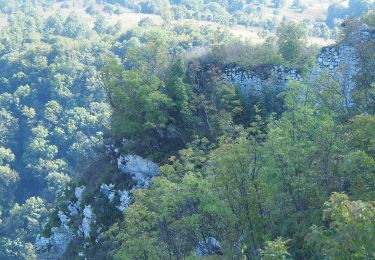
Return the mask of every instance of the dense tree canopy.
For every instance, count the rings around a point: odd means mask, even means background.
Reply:
[[[308,22],[300,23],[285,20],[280,24],[260,19],[265,1],[190,0],[172,1],[82,1],[87,19],[80,13],[55,12],[40,16],[39,11],[54,8],[68,9],[79,2],[40,0],[36,1],[0,1],[0,9],[7,21],[0,31],[0,259],[36,259],[38,253],[33,245],[36,237],[46,239],[48,250],[53,246],[48,237],[61,228],[73,234],[63,258],[116,259],[190,259],[209,256],[218,259],[375,259],[375,88],[373,31],[375,27],[374,11],[360,19],[352,18],[346,21],[337,47],[346,46],[355,53],[355,68],[349,83],[336,78],[349,76],[328,66],[326,71],[316,64],[318,48],[308,45]],[[141,185],[135,176],[120,172],[123,155],[154,161],[160,168],[152,179]],[[261,44],[250,43],[235,37],[217,24],[261,25],[265,38]],[[148,15],[133,28],[125,30],[111,20],[125,8],[137,12],[162,15],[162,23],[156,23]],[[371,8],[370,1],[349,1],[348,12],[357,17]],[[255,83],[248,78],[244,86],[228,79],[226,73],[248,72],[259,77]],[[342,10],[336,6],[329,6],[327,21],[331,23]],[[272,1],[276,13],[287,7],[287,1]],[[294,1],[293,8],[303,11],[304,7],[300,1]],[[316,24],[317,36],[329,28]],[[271,75],[275,70],[287,73],[287,77]],[[187,18],[206,22],[178,21]],[[259,17],[256,21],[249,18],[250,14]]]
[[[156,178],[150,189],[133,191],[134,202],[125,213],[123,222],[110,227],[102,241],[112,238],[113,244],[108,244],[109,255],[116,259],[179,259],[193,256],[199,243],[213,237],[220,241],[220,250],[214,254],[230,257],[252,259],[286,259],[291,258],[302,259],[331,258],[336,259],[357,257],[367,259],[374,257],[373,216],[374,166],[372,124],[373,114],[366,112],[365,106],[358,106],[363,100],[364,95],[344,110],[331,105],[345,104],[346,96],[332,91],[339,83],[331,80],[323,75],[317,82],[326,86],[324,90],[315,84],[291,82],[281,94],[283,110],[280,117],[273,114],[262,117],[261,108],[264,104],[258,103],[250,124],[246,125],[247,118],[236,119],[236,114],[245,103],[232,87],[235,99],[231,102],[231,95],[224,95],[219,99],[220,91],[230,91],[231,87],[222,85],[214,79],[215,73],[211,71],[212,81],[200,84],[183,77],[189,93],[186,100],[193,109],[189,113],[198,125],[200,119],[209,131],[195,131],[202,139],[195,139],[187,136],[188,146],[172,157],[161,168],[161,176]],[[308,56],[302,57],[307,50],[303,41],[303,33],[296,24],[283,24],[278,39],[278,52],[289,66],[296,66],[298,60],[308,62]],[[158,115],[164,110],[159,108],[154,114],[158,119],[173,118],[172,114]],[[195,113],[194,109],[201,105],[204,113]],[[126,73],[119,69],[111,72],[120,71],[126,82]],[[193,73],[202,69],[194,65]],[[213,115],[227,119],[225,123]],[[361,82],[352,92],[359,91]],[[165,124],[159,124],[158,128],[164,128]],[[372,76],[363,71],[373,81]],[[189,130],[195,125],[190,123]],[[161,80],[162,75],[156,73]]]

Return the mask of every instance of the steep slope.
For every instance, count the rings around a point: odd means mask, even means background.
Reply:
[[[53,259],[63,256],[67,257],[72,255],[86,257],[105,258],[105,249],[101,242],[102,235],[111,226],[123,220],[123,214],[132,202],[132,193],[137,190],[148,188],[153,182],[153,178],[160,174],[159,165],[151,161],[134,154],[122,154],[122,146],[127,140],[120,144],[109,141],[102,153],[103,157],[100,161],[93,163],[76,184],[65,191],[65,198],[61,200],[56,212],[46,227],[46,232],[37,238],[36,245],[40,259]],[[233,64],[220,64],[222,68],[219,77],[220,82],[229,83],[238,88],[244,96],[261,96],[263,91],[270,86],[276,89],[276,95],[283,92],[290,81],[307,82],[315,81],[323,77],[328,77],[336,80],[341,87],[341,91],[348,101],[347,106],[352,106],[353,100],[350,93],[355,87],[356,78],[360,75],[362,60],[362,53],[364,46],[374,46],[375,40],[375,31],[365,24],[361,24],[353,31],[348,33],[345,39],[335,45],[321,49],[316,58],[316,65],[313,70],[308,73],[281,65],[264,65],[249,69]],[[199,246],[196,255],[209,255],[219,251],[211,248],[220,248],[220,242],[211,237],[202,242],[206,246]],[[200,76],[194,75],[196,79],[207,77],[211,80],[209,73],[201,72]],[[202,59],[202,67],[207,66],[204,70],[208,71],[212,64],[205,65]]]

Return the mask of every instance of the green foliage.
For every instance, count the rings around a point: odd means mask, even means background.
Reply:
[[[104,132],[108,129],[111,110],[105,99],[105,94],[97,79],[97,70],[108,55],[109,43],[90,31],[88,26],[78,15],[72,14],[67,17],[63,15],[55,14],[45,19],[30,5],[41,6],[53,1],[18,1],[13,11],[9,9],[8,24],[1,29],[0,42],[1,63],[0,118],[0,201],[2,214],[1,235],[22,246],[27,242],[35,243],[35,238],[49,211],[50,203],[55,201],[56,194],[61,192],[76,173],[86,166],[86,162],[96,157],[98,149],[102,144]],[[43,209],[33,217],[26,217],[32,210],[31,204],[41,204],[40,200],[32,201],[35,196],[43,198]],[[15,204],[16,200],[24,205]],[[21,255],[23,250],[19,249]]]
[[[28,242],[33,242],[33,234],[41,231],[42,229],[43,221],[45,220],[46,214],[48,210],[45,203],[41,198],[36,197],[32,197],[27,199],[24,204],[20,205],[16,203],[10,211],[10,215],[12,219],[13,225],[14,231],[19,234],[20,237],[24,237]]]
[[[374,249],[375,241],[375,226],[374,222],[375,214],[375,207],[370,203],[359,201],[350,201],[347,195],[338,193],[333,193],[329,200],[324,204],[323,219],[329,223],[329,228],[313,226],[311,232],[308,236],[308,240],[313,244],[322,257],[328,257],[334,259],[344,259],[348,258],[363,259],[370,259],[374,258],[375,248]]]
[[[18,174],[7,165],[3,166],[2,164],[0,167],[0,177],[1,183],[3,187],[2,188],[9,186],[15,183],[19,178]]]
[[[11,150],[3,147],[0,147],[0,163],[2,164],[6,162],[11,162],[15,160],[15,157]]]
[[[206,237],[216,237],[223,246],[222,251],[224,257],[243,256],[249,259],[261,257],[265,259],[277,259],[321,257],[320,253],[334,257],[335,255],[326,253],[333,247],[328,241],[312,247],[310,225],[322,225],[334,216],[329,209],[335,206],[334,200],[324,204],[327,209],[323,221],[319,218],[324,201],[328,199],[332,191],[342,190],[348,192],[357,198],[372,199],[374,189],[373,172],[374,162],[369,149],[372,142],[348,139],[349,128],[355,125],[338,122],[334,111],[329,108],[319,92],[299,83],[291,83],[283,97],[286,110],[279,119],[271,118],[268,123],[267,132],[262,131],[264,122],[259,115],[248,130],[239,132],[236,137],[222,135],[217,147],[207,148],[207,141],[194,142],[186,149],[181,150],[178,157],[171,157],[168,164],[161,167],[162,177],[158,177],[148,190],[134,191],[134,203],[125,214],[125,220],[116,231],[115,245],[121,249],[112,248],[112,254],[121,259],[142,258],[141,251],[146,255],[160,260],[172,256],[178,258],[192,256],[195,246]],[[371,256],[372,247],[362,249],[362,245],[371,245],[373,220],[370,216],[364,224],[360,220],[358,228],[366,229],[357,247],[361,254]],[[372,209],[371,203],[357,202],[351,206],[352,214],[356,214],[358,207],[367,216]],[[340,232],[350,232],[351,238],[347,238],[346,248],[352,248],[350,243],[360,231],[346,225]],[[334,223],[322,234],[328,238],[328,234],[337,235],[336,223],[342,219],[334,219]],[[133,223],[133,219],[145,219],[144,223]],[[289,240],[275,239],[280,236],[294,238]],[[360,129],[366,132],[366,127],[357,125],[354,129]],[[141,218],[136,218],[131,214],[146,214]],[[313,234],[320,232],[320,228],[314,230]]]
[[[0,255],[1,259],[8,260],[16,259],[25,260],[36,260],[36,252],[31,243],[25,243],[23,242],[19,239],[12,240],[8,238],[4,237],[0,237]]]
[[[122,71],[122,68],[112,62],[112,63],[105,68],[103,75],[106,81],[106,87],[110,101],[113,104],[114,110],[113,120],[114,124],[113,128],[114,136],[121,137],[128,137],[133,136],[134,138],[147,136],[145,133],[150,133],[158,129],[165,128],[168,121],[167,111],[171,106],[172,101],[168,96],[161,92],[162,83],[155,77],[147,79],[143,78],[143,73],[135,71]],[[119,76],[124,80],[123,85],[119,85]],[[113,72],[119,72],[119,74],[114,76],[118,78],[111,78]]]
[[[260,89],[255,86],[245,95],[233,85],[222,81],[222,70],[229,64],[266,73],[273,65],[308,73],[315,60],[314,49],[306,46],[306,30],[302,25],[292,22],[283,22],[275,37],[268,37],[262,45],[232,39],[228,31],[207,25],[173,22],[159,26],[146,20],[140,22],[141,26],[123,33],[120,25],[108,25],[106,17],[122,10],[110,4],[103,4],[103,12],[88,7],[93,19],[93,29],[77,14],[54,14],[46,19],[39,15],[36,7],[47,7],[55,1],[0,1],[0,9],[8,14],[8,22],[0,34],[0,226],[0,259],[36,259],[32,244],[36,234],[51,235],[51,228],[62,224],[56,214],[72,200],[72,180],[87,186],[81,205],[93,205],[96,221],[92,223],[92,240],[98,238],[99,243],[89,243],[82,247],[79,235],[72,243],[66,255],[84,252],[89,259],[195,259],[196,249],[213,237],[221,244],[213,258],[276,259],[357,259],[374,259],[374,206],[372,201],[375,195],[374,93],[373,42],[354,42],[359,61],[356,85],[349,90],[327,77],[305,84],[291,82],[285,90],[271,82]],[[254,8],[252,1],[160,1],[120,1],[130,9],[145,13],[161,14],[165,20],[187,18],[212,21],[227,25],[239,23],[249,26],[260,25],[269,31],[275,30],[275,22],[260,20],[261,4]],[[161,163],[160,176],[154,178],[149,189],[131,189],[132,203],[122,216],[116,207],[118,199],[111,203],[98,189],[102,183],[114,183],[119,190],[130,190],[135,181],[128,175],[118,173],[115,158],[121,153],[138,154]],[[369,5],[363,1],[349,1],[349,8],[352,15],[367,10]],[[346,28],[345,40],[360,24],[356,19]],[[77,227],[83,223],[80,215],[71,218],[70,226]],[[373,13],[360,20],[373,27]],[[57,197],[60,205],[45,224]],[[273,1],[276,7],[283,7],[285,1]],[[111,149],[104,155],[104,139]],[[259,16],[259,21],[251,21],[251,15]]]
[[[365,17],[366,24],[370,26],[371,28],[375,28],[375,11],[373,10],[372,12],[371,10],[367,17]]]
[[[287,259],[290,254],[288,253],[288,249],[286,245],[289,242],[280,238],[275,239],[277,240],[271,241],[267,241],[264,249],[260,250],[260,253],[262,257],[262,259],[266,260],[269,259],[278,259],[280,260]]]
[[[12,168],[9,164],[10,163],[14,162],[15,158],[15,156],[10,149],[5,148],[1,146],[0,147],[0,198],[1,206],[9,205],[11,202],[7,197],[12,190],[13,185],[19,180],[19,174],[15,171]]]
[[[260,44],[252,44],[247,42],[239,41],[230,41],[230,42],[214,46],[214,50],[212,54],[215,61],[216,59],[219,63],[230,64],[238,64],[243,66],[247,68],[252,68],[256,67],[260,65],[269,64],[279,65],[283,63],[283,59],[278,50],[276,43],[276,39],[273,37],[266,38],[264,43]]]
[[[123,61],[124,67],[115,60],[109,60],[102,70],[101,77],[109,102],[113,106],[112,127],[112,134],[116,140],[126,138],[132,140],[123,148],[135,153],[166,159],[172,151],[183,147],[183,145],[192,140],[194,135],[206,134],[214,136],[213,132],[218,131],[223,127],[224,119],[209,111],[221,111],[225,116],[226,120],[239,117],[243,110],[236,91],[233,86],[221,84],[217,79],[215,73],[211,74],[213,78],[212,86],[203,91],[200,85],[195,86],[185,75],[185,68],[181,52],[185,47],[186,39],[182,37],[176,37],[172,32],[163,32],[157,28],[152,28],[141,33],[138,40],[134,37],[129,39],[125,48],[126,57]],[[199,73],[200,67],[192,67],[193,73]],[[168,140],[174,140],[173,144]]]
[[[154,37],[163,37],[161,33],[153,30],[151,34],[152,44],[129,39],[128,58],[124,60],[125,68],[112,60],[102,72],[108,98],[114,109],[114,115],[112,123],[115,137],[140,138],[133,143],[147,147],[145,140],[155,144],[153,148],[161,149],[167,145],[162,140],[168,140],[168,131],[173,127],[188,146],[173,156],[161,168],[162,177],[158,177],[149,190],[133,191],[134,204],[126,211],[124,222],[108,231],[107,236],[117,237],[105,246],[111,255],[120,259],[141,259],[146,256],[155,259],[191,257],[198,243],[208,237],[216,237],[223,246],[222,253],[226,256],[244,256],[250,259],[260,257],[285,259],[292,257],[303,259],[312,257],[317,251],[308,251],[305,240],[311,225],[323,225],[319,216],[323,204],[333,191],[344,191],[357,199],[370,200],[374,194],[372,134],[372,115],[351,116],[367,106],[347,106],[339,84],[323,77],[318,82],[320,86],[304,85],[300,83],[290,83],[287,89],[280,94],[271,89],[263,89],[274,103],[276,98],[281,99],[282,108],[265,100],[251,101],[264,107],[266,113],[255,106],[252,124],[248,124],[249,117],[244,116],[248,105],[231,84],[221,84],[217,68],[203,69],[202,64],[193,59],[186,72],[181,62],[176,62],[168,67],[162,65],[173,57],[167,50],[170,43]],[[238,51],[231,52],[236,44],[215,46],[213,57],[219,63],[242,62],[235,57],[253,57],[249,67],[272,61],[304,70],[311,66],[303,32],[297,23],[283,24],[279,32],[277,46],[270,40],[253,51],[248,45],[238,45]],[[158,150],[165,155],[177,150],[179,146],[169,146],[166,151]],[[268,116],[273,112],[279,112],[280,116],[261,119],[260,115]],[[196,139],[183,128],[191,130],[204,139]],[[355,104],[362,102],[365,98],[359,95]],[[224,60],[235,52],[232,61]],[[275,239],[280,236],[293,239],[289,240]],[[148,110],[151,103],[158,109]],[[151,54],[143,48],[154,50]],[[244,125],[251,127],[244,131]]]
[[[244,252],[248,255],[257,255],[257,251],[269,234],[266,230],[269,222],[269,216],[266,212],[268,201],[266,188],[262,180],[259,162],[259,143],[257,139],[247,139],[245,135],[228,144],[223,144],[216,150],[212,153],[212,173],[217,190],[218,196],[224,200],[227,208],[231,210],[239,227],[241,232],[238,236],[242,236],[244,245],[249,245]]]
[[[353,146],[354,147],[363,151],[371,155],[374,159],[375,155],[375,135],[373,130],[375,126],[375,115],[359,115],[354,117],[351,121],[350,126],[351,133],[350,134],[350,139]]]
[[[215,197],[198,175],[186,174],[179,183],[172,182],[165,178],[161,178],[157,179],[149,191],[138,191],[134,193],[134,204],[126,211],[125,215],[124,230],[115,238],[121,244],[120,248],[115,250],[115,259],[140,259],[146,256],[158,259],[163,259],[169,255],[177,258],[190,256],[197,243],[206,237],[213,235],[212,231],[217,235],[223,235],[227,233],[226,228],[230,219],[230,212],[227,212],[222,206],[222,202]]]
[[[85,33],[86,35],[88,33],[88,29],[87,24],[83,23],[79,15],[72,13],[67,17],[63,26],[62,35],[71,38],[76,38],[85,37]]]
[[[283,23],[280,28],[278,32],[278,45],[280,49],[282,55],[285,60],[289,61],[293,61],[297,59],[301,55],[302,47],[304,44],[305,37],[305,33],[303,29],[298,24],[290,22],[291,23]]]

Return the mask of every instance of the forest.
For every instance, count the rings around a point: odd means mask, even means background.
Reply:
[[[164,259],[375,259],[375,2],[371,0],[316,1],[304,0],[216,0],[97,0],[67,1],[49,0],[0,0],[0,260],[81,259],[151,260]]]

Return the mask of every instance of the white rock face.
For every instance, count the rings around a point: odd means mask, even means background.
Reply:
[[[119,196],[120,204],[117,206],[116,207],[118,210],[123,211],[130,205],[131,201],[131,199],[128,191],[124,190],[124,191],[119,190],[115,190],[115,185],[113,184],[102,184],[100,188],[100,191],[104,194],[102,195],[106,196],[110,203],[112,203],[115,197],[118,196]]]
[[[196,256],[199,257],[209,256],[218,255],[221,251],[221,246],[218,240],[212,237],[208,237],[205,241],[201,241],[196,248],[195,251]]]
[[[69,214],[70,216],[74,216],[78,215],[79,211],[77,207],[73,204],[71,204],[73,203],[69,204],[67,208],[68,208]]]
[[[34,245],[36,250],[39,251],[46,251],[50,248],[51,244],[51,240],[52,239],[43,237],[39,234],[38,236],[37,234],[35,245]]]
[[[112,192],[108,195],[108,199],[111,203],[112,202],[115,196],[115,194],[116,193]]]
[[[34,245],[38,255],[38,259],[59,259],[64,252],[66,251],[67,247],[70,242],[74,237],[73,230],[69,226],[70,219],[63,211],[59,211],[57,215],[61,223],[60,227],[53,227],[51,230],[51,236],[47,238],[40,235],[36,236],[36,240]],[[77,203],[80,203],[82,197],[78,197],[80,198],[74,205],[72,204],[68,205],[68,210],[71,216],[75,214],[78,214],[78,210],[76,206]],[[78,194],[81,195],[84,189],[78,189]]]
[[[85,190],[85,186],[80,186],[82,187],[76,187],[75,190],[75,196],[77,201],[73,204],[71,201],[67,208],[71,217],[76,216],[77,216],[79,212],[82,199],[83,193]]]
[[[126,210],[129,206],[131,202],[131,199],[128,192],[125,190],[123,191],[119,191],[120,199],[120,204],[121,205],[117,206],[117,210],[118,208],[121,212],[122,211]]]
[[[65,215],[62,211],[59,211],[58,214],[59,220],[60,218],[61,226],[62,226],[67,229],[69,228],[68,225],[68,224],[70,221],[69,217]]]
[[[35,244],[35,248],[38,253],[38,259],[58,259],[66,250],[68,245],[74,236],[72,230],[62,227],[56,227],[51,230],[52,234],[50,238],[45,238],[40,235],[37,236]]]
[[[117,161],[118,165],[118,169],[124,173],[131,175],[133,180],[141,187],[147,187],[151,179],[155,176],[159,175],[160,172],[159,167],[156,163],[136,155],[127,155],[125,156],[120,156]]]
[[[79,206],[82,200],[82,195],[85,190],[85,186],[80,186],[82,187],[76,187],[75,190],[75,194],[77,201],[79,204]]]
[[[112,202],[115,196],[115,191],[113,190],[115,185],[113,184],[102,184],[100,188],[100,191],[104,194],[102,195],[106,196],[110,203],[111,202]]]
[[[90,238],[91,224],[94,220],[94,214],[91,205],[86,205],[83,212],[83,217],[81,228],[82,226],[82,231],[85,239]]]

